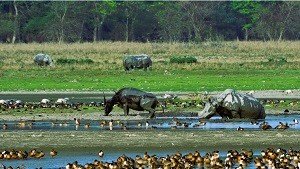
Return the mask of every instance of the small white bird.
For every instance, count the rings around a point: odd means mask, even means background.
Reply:
[[[285,92],[284,90],[285,94],[291,94],[292,92],[292,90],[285,90]]]
[[[112,130],[113,128],[113,121],[112,119],[109,123],[109,129]]]
[[[66,104],[69,100],[69,98],[60,98],[58,99],[57,99],[56,103],[59,104]]]
[[[299,121],[296,119],[293,120],[294,124],[299,124]]]
[[[98,154],[101,159],[104,155],[104,154],[103,150],[100,150]]]
[[[43,104],[49,104],[50,102],[50,100],[48,99],[42,99],[40,103]]]

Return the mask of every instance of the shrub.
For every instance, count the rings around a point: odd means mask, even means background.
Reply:
[[[74,59],[64,58],[60,58],[55,62],[58,64],[64,65],[65,64],[91,64],[95,62],[93,60],[89,58],[79,59],[80,60]]]
[[[170,59],[170,63],[175,63],[179,64],[188,63],[195,63],[197,62],[197,58],[193,56],[172,56]]]
[[[286,63],[287,62],[287,58],[285,57],[279,57],[275,58],[273,57],[269,57],[268,60],[268,62],[282,63]]]

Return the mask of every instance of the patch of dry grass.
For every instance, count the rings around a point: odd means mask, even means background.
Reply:
[[[38,43],[24,44],[0,44],[0,56],[4,59],[4,63],[13,65],[22,62],[26,64],[29,64],[33,62],[33,57],[38,53],[46,53],[52,56],[54,60],[61,58],[90,58],[97,62],[104,62],[102,61],[115,62],[120,64],[124,55],[129,54],[136,54],[145,53],[151,55],[154,61],[163,60],[169,60],[170,57],[174,55],[185,55],[196,56],[201,62],[227,62],[231,63],[242,62],[254,62],[265,61],[270,57],[285,57],[289,61],[300,61],[299,55],[300,53],[299,49],[300,41],[271,42],[262,42],[258,41],[250,42],[233,41],[231,42],[219,42],[191,43],[146,43],[124,42],[109,42],[87,43],[78,43],[66,44],[50,43],[36,44]]]
[[[77,148],[100,148],[104,150],[113,149],[121,149],[121,150],[142,148],[146,149],[172,149],[175,151],[182,149],[192,149],[196,150],[211,149],[223,149],[227,150],[232,149],[250,148],[255,149],[264,149],[268,147],[279,147],[286,148],[298,146],[298,139],[300,136],[300,132],[291,130],[281,131],[234,131],[224,130],[218,131],[208,130],[196,130],[192,131],[180,130],[149,130],[145,131],[92,131],[88,132],[82,131],[26,131],[1,132],[0,137],[0,141],[1,149],[10,148],[46,148],[50,146],[60,149]]]

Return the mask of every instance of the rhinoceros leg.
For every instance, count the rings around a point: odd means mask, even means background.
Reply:
[[[124,115],[126,116],[127,115],[128,117],[129,113],[129,108],[127,103],[126,103],[124,104],[123,105]]]
[[[144,110],[149,111],[150,117],[150,118],[154,118],[155,116],[155,108],[153,108],[153,107],[155,100],[151,98],[143,98],[141,101],[140,105]]]
[[[233,118],[241,118],[240,112],[239,114],[237,111],[231,111],[232,117]]]

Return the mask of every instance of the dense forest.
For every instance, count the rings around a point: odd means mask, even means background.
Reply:
[[[89,42],[105,40],[118,41],[161,42],[159,41],[170,42],[178,41],[183,42],[196,42],[214,40],[285,40],[298,40],[300,36],[300,2],[274,1],[270,2],[258,1],[232,1],[208,2],[182,1],[176,2],[134,1],[98,1],[94,2],[70,1],[49,1],[45,2],[32,1],[28,2],[24,1],[2,1],[0,4],[0,42],[4,43],[33,42]]]

